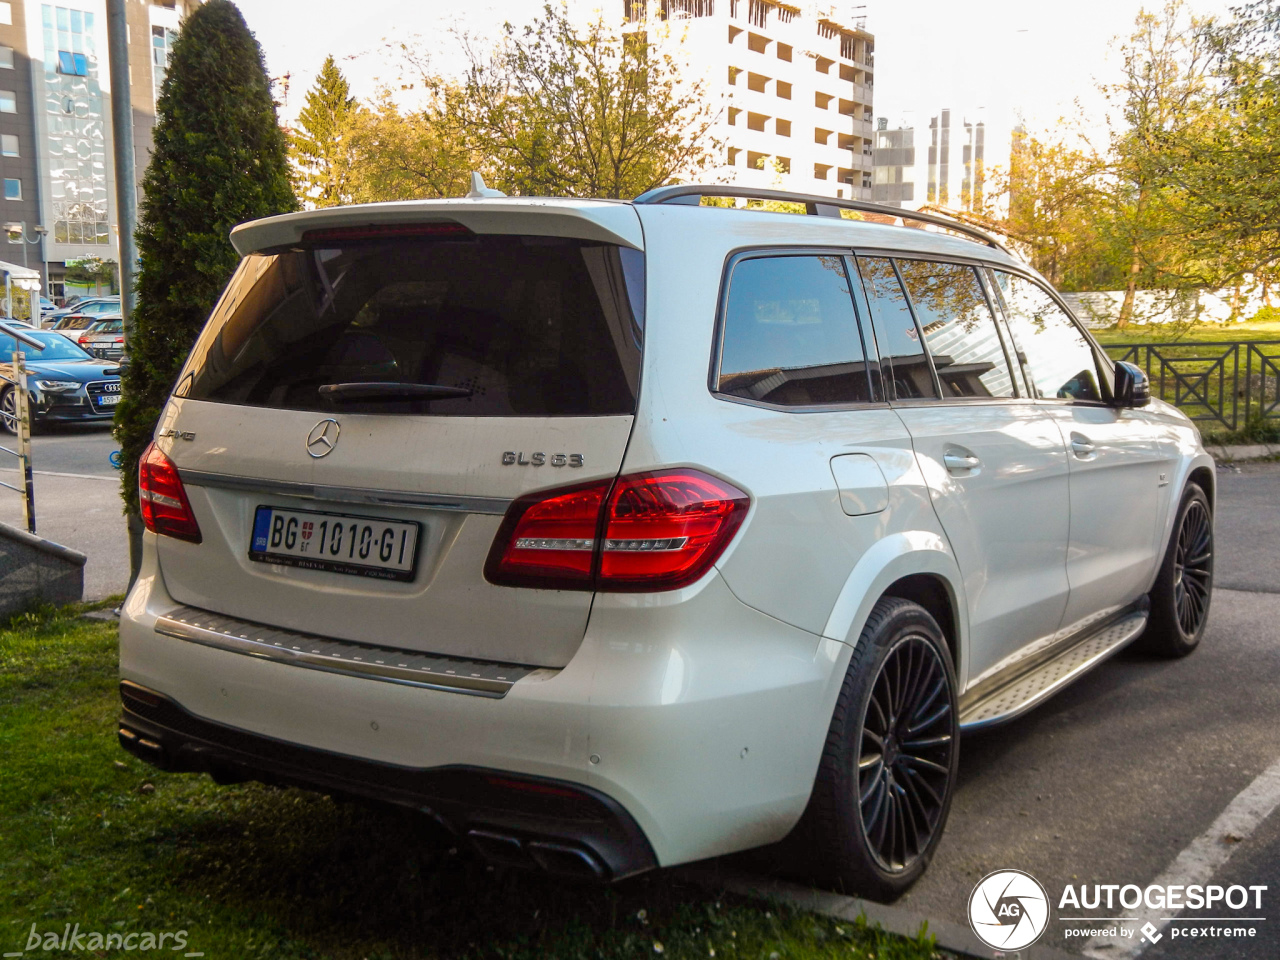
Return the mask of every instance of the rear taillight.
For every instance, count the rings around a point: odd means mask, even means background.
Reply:
[[[542,493],[517,499],[508,511],[486,562],[485,575],[492,582],[503,585],[571,589],[591,589],[595,563],[595,547],[602,508],[612,483],[607,480],[587,485]]]
[[[146,528],[158,534],[198,543],[203,539],[175,465],[153,442],[145,451],[139,465],[139,493],[142,518]]]
[[[715,563],[742,523],[749,506],[749,497],[732,485],[693,469],[629,475],[580,487],[549,491],[519,500],[510,508],[491,550],[484,572],[488,580],[501,585],[563,589],[642,592],[675,589],[695,582]]]

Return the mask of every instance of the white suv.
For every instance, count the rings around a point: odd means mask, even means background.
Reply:
[[[731,187],[673,187],[627,201],[482,198],[323,209],[243,224],[231,236],[243,259],[181,373],[140,471],[146,554],[121,621],[122,745],[160,767],[358,795],[425,809],[492,858],[604,880],[789,839],[811,851],[807,866],[850,889],[884,899],[902,891],[923,871],[941,835],[956,780],[959,731],[1014,718],[1136,638],[1158,655],[1186,655],[1202,637],[1211,594],[1214,469],[1191,422],[1148,394],[1141,370],[1108,360],[1041,278],[980,232],[942,220],[846,201],[755,191],[811,215],[698,206],[700,196],[741,194]]]

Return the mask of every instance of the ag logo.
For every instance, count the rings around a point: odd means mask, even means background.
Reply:
[[[1001,950],[1023,950],[1040,938],[1047,926],[1049,909],[1047,892],[1032,876],[1018,870],[1001,870],[987,875],[976,885],[969,898],[968,913],[971,927],[979,939],[989,946]]]

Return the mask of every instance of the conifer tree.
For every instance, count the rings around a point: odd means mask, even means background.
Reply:
[[[123,451],[123,495],[127,511],[137,515],[137,464],[154,431],[159,414],[201,328],[240,259],[228,239],[231,228],[244,221],[295,210],[298,206],[291,184],[284,133],[279,126],[261,49],[231,0],[208,0],[184,19],[158,103],[152,159],[144,177],[137,238],[141,264],[122,400],[116,414],[115,433]]]
[[[356,99],[351,96],[349,85],[330,54],[326,59],[314,83],[306,95],[305,105],[298,118],[298,126],[290,140],[291,156],[301,171],[304,197],[319,207],[333,206],[348,201],[352,165],[350,127],[357,109]]]

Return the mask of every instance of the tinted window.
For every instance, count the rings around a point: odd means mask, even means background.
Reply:
[[[637,263],[625,267],[616,246],[566,238],[481,235],[462,238],[413,237],[247,256],[213,313],[174,392],[197,399],[300,410],[483,416],[574,416],[634,413],[640,365],[641,333],[632,311],[626,278],[643,276]]]
[[[891,399],[936,398],[937,394],[933,379],[910,308],[894,270],[892,261],[887,258],[859,258],[858,262],[870,308],[880,355],[882,373]]]
[[[718,389],[720,393],[769,403],[796,405],[866,402],[871,399],[864,353],[842,257],[835,256],[789,256],[741,260],[733,267],[725,313]]]
[[[996,281],[1005,304],[1010,328],[1018,350],[1024,357],[1028,372],[1040,397],[1100,401],[1096,359],[1090,343],[1068,315],[1040,285],[1016,275],[995,271]]]
[[[1013,397],[1016,393],[996,324],[974,268],[958,264],[900,259],[897,264],[933,361],[944,397]]]

